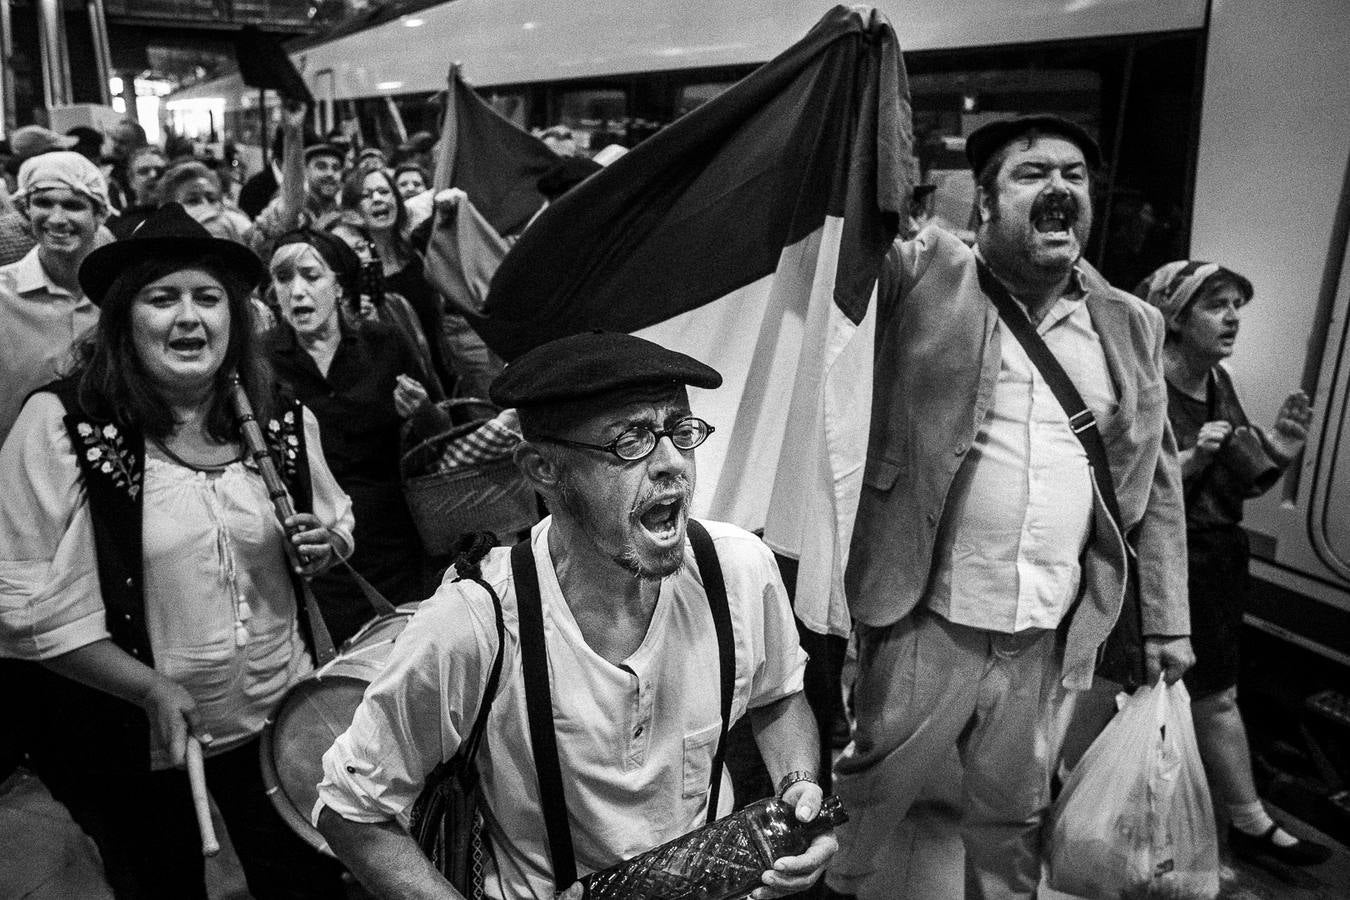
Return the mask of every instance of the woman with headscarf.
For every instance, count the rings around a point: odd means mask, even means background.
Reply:
[[[1166,324],[1164,367],[1168,387],[1169,417],[1178,444],[1186,507],[1191,635],[1197,662],[1183,677],[1192,697],[1192,711],[1201,757],[1230,816],[1229,849],[1243,857],[1267,857],[1290,865],[1309,865],[1328,859],[1329,848],[1291,835],[1272,819],[1257,795],[1245,727],[1236,701],[1243,606],[1248,587],[1249,547],[1241,524],[1244,500],[1267,492],[1302,450],[1313,415],[1308,396],[1301,390],[1288,395],[1269,430],[1249,422],[1223,361],[1233,354],[1243,308],[1254,296],[1253,286],[1246,277],[1213,263],[1183,260],[1164,265],[1141,283],[1135,292],[1162,311]]]
[[[116,898],[205,898],[204,865],[184,763],[190,740],[204,745],[206,777],[255,898],[340,897],[340,868],[311,849],[287,827],[268,799],[258,762],[260,734],[270,710],[314,667],[299,613],[297,578],[320,572],[352,549],[350,504],[324,463],[317,423],[308,410],[276,401],[253,337],[249,294],[264,273],[260,262],[244,246],[212,237],[175,203],[156,212],[134,236],[92,252],[79,269],[80,284],[102,313],[70,376],[31,395],[0,454],[0,657],[8,657],[5,684],[36,773],[96,843]],[[232,391],[235,377],[247,392],[298,511],[280,523],[266,484],[246,453]],[[295,549],[296,570],[287,565],[287,543]]]
[[[423,600],[423,558],[419,538],[400,486],[401,434],[406,420],[419,435],[434,435],[441,421],[424,385],[411,376],[418,364],[394,331],[379,321],[363,321],[341,312],[358,290],[360,262],[347,244],[328,232],[300,229],[281,236],[269,266],[282,320],[266,337],[268,354],[282,389],[314,410],[323,438],[327,459],[339,484],[352,498],[356,521],[356,550],[350,564],[395,605]],[[334,573],[315,580],[314,588],[330,630],[338,642],[353,634],[373,613],[353,579]]]

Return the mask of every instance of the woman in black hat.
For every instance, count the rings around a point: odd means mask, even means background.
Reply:
[[[359,290],[360,262],[351,247],[329,232],[298,229],[280,237],[269,267],[282,321],[265,337],[269,358],[283,389],[315,412],[322,433],[327,459],[339,483],[352,499],[356,522],[356,550],[350,561],[355,568],[395,605],[424,600],[423,556],[416,528],[400,487],[401,433],[406,420],[420,436],[434,435],[444,424],[424,385],[413,376],[420,366],[404,341],[387,325],[378,321],[363,321],[343,313]],[[353,580],[336,573],[315,580],[314,588],[329,628],[337,642],[353,635],[372,614],[368,603]]]
[[[184,762],[190,740],[205,746],[207,780],[256,898],[341,896],[340,870],[290,832],[266,796],[258,761],[258,737],[270,710],[313,666],[298,620],[294,576],[321,571],[352,547],[350,504],[323,462],[315,419],[300,406],[279,406],[269,394],[265,364],[254,349],[250,292],[264,274],[260,263],[246,247],[212,237],[175,203],[153,214],[131,238],[95,250],[80,267],[80,285],[101,310],[100,322],[80,347],[71,375],[30,397],[0,455],[0,656],[7,657],[9,697],[19,701],[24,740],[38,774],[98,845],[116,897],[205,897],[204,869]],[[292,573],[286,563],[284,532],[262,478],[245,454],[231,392],[234,376],[245,386],[300,512],[286,521],[303,567]]]

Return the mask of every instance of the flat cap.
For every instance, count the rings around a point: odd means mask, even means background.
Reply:
[[[329,156],[335,158],[340,163],[344,161],[346,156],[346,151],[332,143],[320,140],[314,143],[308,143],[303,150],[303,160],[307,163],[313,158],[319,156]]]
[[[978,177],[990,159],[1009,142],[1032,131],[1065,138],[1079,147],[1090,169],[1100,168],[1102,160],[1100,149],[1097,143],[1087,131],[1077,124],[1061,117],[1049,114],[1036,114],[991,122],[975,130],[966,139],[965,154],[973,172]]]
[[[689,356],[629,334],[597,331],[563,337],[534,348],[509,364],[490,386],[489,397],[502,407],[527,407],[571,402],[621,389],[649,385],[687,385],[708,389],[719,387],[723,378],[715,369]]]

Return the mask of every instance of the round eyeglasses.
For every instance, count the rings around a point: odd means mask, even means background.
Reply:
[[[613,440],[605,444],[594,444],[544,435],[538,439],[568,446],[611,453],[624,461],[636,461],[644,459],[653,452],[662,437],[668,437],[676,448],[683,451],[692,450],[701,445],[715,430],[714,426],[697,417],[690,416],[678,420],[669,429],[655,430],[646,425],[635,425],[623,431]]]

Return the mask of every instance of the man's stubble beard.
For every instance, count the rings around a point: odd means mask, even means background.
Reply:
[[[677,573],[685,564],[683,540],[668,550],[659,552],[654,566],[645,563],[642,555],[630,536],[626,534],[618,555],[611,558],[638,578],[657,580]],[[603,531],[598,517],[594,514],[591,504],[576,486],[570,473],[563,473],[558,482],[558,501],[561,508],[589,535],[598,535]],[[681,514],[687,527],[689,503],[687,498]],[[634,517],[630,510],[630,524]],[[692,497],[692,486],[687,492]]]

